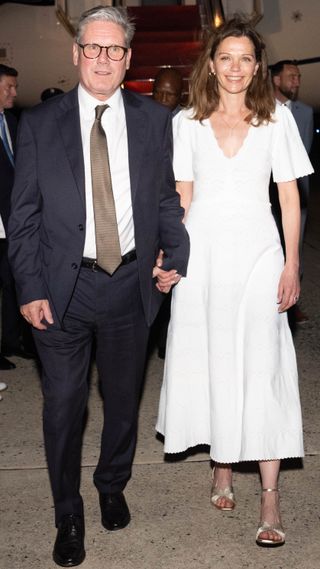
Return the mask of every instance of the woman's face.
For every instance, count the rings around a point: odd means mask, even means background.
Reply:
[[[218,83],[219,89],[234,94],[241,93],[247,90],[252,80],[258,69],[259,65],[256,60],[254,46],[250,39],[246,37],[233,37],[231,36],[223,40],[219,45],[214,56],[214,59],[210,61],[210,66],[211,72],[215,74]]]

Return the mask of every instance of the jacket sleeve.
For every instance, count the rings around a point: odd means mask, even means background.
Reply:
[[[15,180],[11,200],[11,211],[8,228],[8,253],[10,262],[15,280],[19,304],[25,304],[34,300],[46,298],[45,288],[41,272],[41,263],[39,246],[41,215],[41,196],[37,181],[37,148],[32,128],[30,124],[28,113],[26,111],[22,116],[18,130],[15,172]]]
[[[180,197],[175,188],[175,181],[172,164],[173,147],[172,132],[172,123],[171,118],[169,115],[165,127],[163,142],[162,183],[162,189],[160,199],[160,246],[164,253],[164,258],[163,267],[165,270],[176,269],[178,273],[184,276],[186,275],[189,252],[189,237],[185,227],[182,221],[184,214],[184,210],[180,204]]]

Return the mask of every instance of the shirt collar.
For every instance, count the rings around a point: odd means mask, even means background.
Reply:
[[[99,100],[94,97],[87,92],[81,84],[79,84],[78,89],[78,96],[80,109],[82,114],[86,117],[91,118],[95,116],[95,107],[98,105],[108,104],[112,110],[113,110],[117,113],[121,108],[123,104],[122,96],[121,92],[121,88],[119,87],[112,96],[104,101]]]
[[[291,111],[292,105],[292,101],[289,99],[288,99],[284,102],[282,102],[277,99],[276,98],[276,103],[281,106],[285,106],[289,108]]]

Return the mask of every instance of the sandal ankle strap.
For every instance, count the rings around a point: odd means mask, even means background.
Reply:
[[[266,488],[264,489],[263,487],[262,492],[279,492],[278,488]]]

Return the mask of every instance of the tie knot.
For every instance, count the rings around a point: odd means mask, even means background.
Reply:
[[[4,113],[2,112],[0,112],[0,122],[4,122]]]
[[[109,106],[110,105],[107,104],[103,105],[99,105],[95,107],[95,110],[96,120],[101,120],[102,115],[104,112]]]

